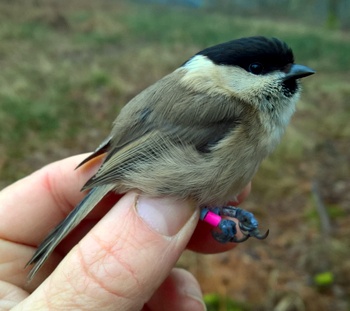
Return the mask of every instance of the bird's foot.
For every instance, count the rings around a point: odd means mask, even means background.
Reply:
[[[209,208],[205,207],[201,209],[200,219],[208,223],[217,228],[217,230],[213,230],[213,237],[218,241],[222,243],[232,242],[239,243],[243,242],[250,238],[250,237],[254,237],[261,240],[266,238],[269,233],[268,229],[265,234],[261,234],[258,228],[258,222],[252,213],[249,212],[234,206],[226,206],[219,208],[217,207],[213,208]],[[244,237],[239,240],[236,235],[237,231],[236,224],[233,220],[222,218],[222,216],[226,216],[238,219],[238,225],[241,232],[243,233]]]

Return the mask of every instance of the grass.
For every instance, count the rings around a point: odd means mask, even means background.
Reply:
[[[236,300],[249,300],[249,305],[258,306],[256,310],[269,310],[295,296],[310,310],[326,310],[326,305],[338,306],[347,302],[345,296],[320,292],[305,280],[305,274],[311,279],[323,272],[333,275],[332,285],[345,292],[350,290],[350,286],[345,277],[350,268],[341,261],[350,255],[346,249],[350,245],[348,235],[349,208],[350,134],[349,78],[350,70],[350,35],[346,33],[311,27],[295,21],[278,22],[262,18],[251,19],[200,10],[129,4],[125,2],[75,0],[70,2],[36,1],[1,2],[0,53],[1,74],[0,79],[0,188],[52,161],[81,152],[92,151],[109,132],[113,120],[122,106],[141,90],[174,69],[199,50],[213,44],[239,37],[259,34],[283,38],[294,50],[297,62],[315,68],[318,74],[303,81],[304,91],[295,116],[281,144],[273,155],[264,162],[253,183],[253,194],[245,204],[263,218],[263,225],[271,227],[271,240],[266,244],[250,244],[240,247],[240,256],[230,253],[225,265],[220,264],[220,257],[200,257],[200,266],[208,262],[211,266],[216,265],[214,276],[204,277],[192,266],[185,265],[200,278],[204,290],[209,293],[218,289],[220,296]],[[317,237],[321,230],[316,219],[317,215],[310,185],[314,179],[320,183],[321,195],[327,207],[341,216],[332,218],[334,230],[327,250],[318,247],[324,242]],[[219,269],[227,274],[241,264],[243,271],[231,281],[221,280]],[[324,268],[316,256],[326,253],[327,264]],[[298,285],[290,291],[287,279]],[[255,285],[253,281],[262,285],[249,292]],[[260,205],[269,206],[268,210],[262,210]],[[297,305],[293,310],[302,310]]]

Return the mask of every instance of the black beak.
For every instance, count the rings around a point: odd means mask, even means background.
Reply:
[[[291,79],[299,79],[314,74],[315,72],[314,70],[306,66],[297,64],[292,64],[289,69],[289,70],[286,74],[286,76],[282,79],[285,81]]]

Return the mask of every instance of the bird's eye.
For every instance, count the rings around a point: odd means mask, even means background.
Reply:
[[[262,73],[264,68],[262,64],[257,62],[255,63],[250,64],[248,68],[249,72],[254,73],[252,74],[258,75]]]

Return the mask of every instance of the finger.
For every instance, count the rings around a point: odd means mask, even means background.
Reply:
[[[147,303],[144,309],[154,311],[185,311],[189,310],[194,311],[201,311],[206,310],[199,284],[192,274],[185,270],[184,269],[174,268],[167,278],[157,290],[152,297]]]
[[[217,241],[212,237],[212,233],[213,227],[210,225],[202,221],[199,221],[197,226],[191,239],[188,245],[188,248],[196,252],[210,254],[222,252],[229,250],[235,247],[237,245],[234,243],[228,243],[224,244]],[[79,225],[77,229],[69,236],[69,239],[65,239],[64,243],[60,244],[57,249],[62,256],[66,254],[98,221],[98,218],[90,218],[90,219],[82,221],[81,225]],[[237,197],[237,202],[231,202],[229,203],[235,206],[241,204],[249,194],[251,190],[251,183],[249,183],[241,193]],[[102,205],[107,206],[111,206],[115,204],[121,196],[111,193],[102,203]],[[241,238],[244,236],[239,232],[237,237]]]
[[[38,244],[49,231],[62,220],[85,195],[80,190],[83,185],[93,174],[97,170],[98,163],[82,169],[75,170],[75,167],[87,156],[86,154],[68,158],[51,164],[43,168],[29,176],[18,181],[0,192],[0,200],[1,204],[0,213],[0,237],[14,242],[32,245]]]
[[[187,247],[191,250],[196,252],[208,254],[218,253],[227,251],[237,246],[237,243],[221,243],[217,241],[213,238],[212,233],[213,227],[207,223],[203,221],[199,221],[195,231],[189,242]],[[237,197],[237,201],[233,202],[230,202],[230,204],[236,206],[242,203],[249,194],[251,190],[251,183],[249,183],[241,193]],[[242,238],[244,234],[242,234],[237,225],[238,232],[237,234],[238,238]]]
[[[215,240],[212,236],[211,232],[214,228],[203,221],[199,221],[193,236],[190,241],[188,248],[194,251],[202,253],[216,253],[230,250],[237,245],[233,243],[229,243],[223,244]],[[90,219],[83,220],[79,226],[63,242],[57,247],[56,251],[63,256],[68,253],[69,250],[96,224],[100,217],[93,218],[91,216]],[[101,210],[100,206],[102,205],[106,208],[113,206],[120,198],[119,194],[110,193],[95,210]],[[241,193],[237,197],[237,202],[231,202],[232,205],[238,205],[249,195],[251,188],[250,182]],[[243,237],[239,231],[239,238]]]
[[[12,284],[2,281],[0,281],[0,293],[1,297],[0,302],[0,310],[15,310],[11,308],[13,308],[20,302],[27,297],[28,297],[28,293]]]
[[[152,199],[132,193],[128,193],[110,210],[104,218],[76,245],[55,270],[37,290],[20,305],[21,309],[28,310],[46,307],[47,297],[51,297],[49,303],[52,309],[58,308],[65,309],[73,304],[76,309],[93,310],[140,310],[167,277],[190,239],[198,220],[198,210],[193,203],[168,198],[164,199]]]

